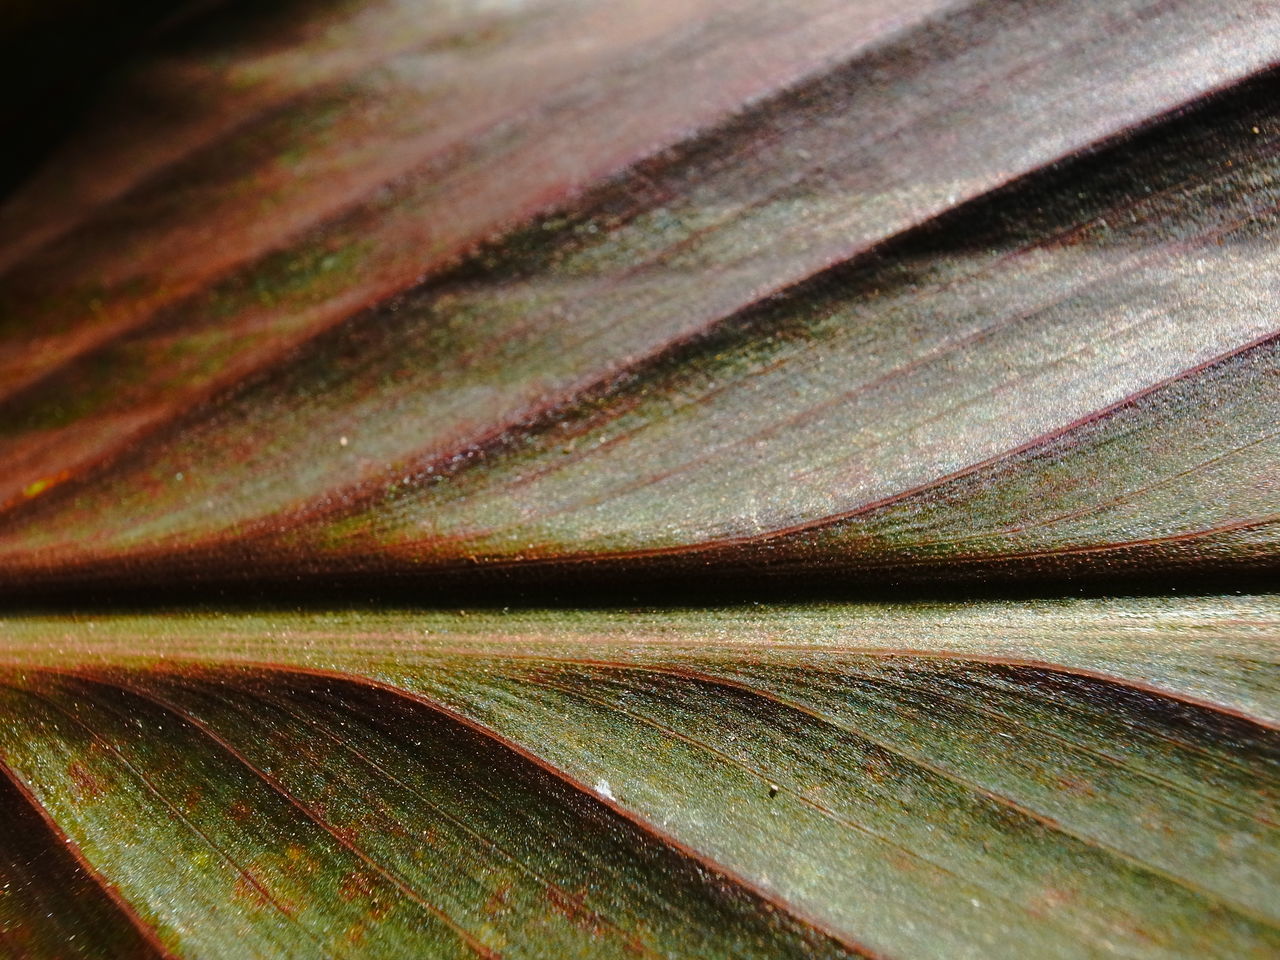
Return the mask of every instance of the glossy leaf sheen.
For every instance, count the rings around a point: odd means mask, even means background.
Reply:
[[[1278,264],[1280,8],[1270,2],[1169,0],[661,2],[330,0],[196,15],[126,65],[78,132],[0,211],[0,595],[60,606],[0,619],[0,954],[17,957],[484,956],[1272,957],[1280,953],[1280,602],[1274,594],[1208,596],[1196,577],[1275,573],[1280,512]],[[842,587],[1005,585],[1124,574],[1144,589],[1191,585],[1201,596],[782,604],[772,578],[838,598]],[[193,583],[243,599],[310,593],[307,608],[68,612],[119,589],[158,602]],[[656,585],[768,591],[740,606],[609,606],[593,590],[603,582],[655,596]],[[341,605],[337,590],[395,585],[408,599],[485,598],[485,609]],[[519,587],[560,605],[499,607]]]
[[[221,576],[463,567],[474,560],[645,558],[747,543],[849,568],[1137,547],[1142,558],[1199,538],[1228,559],[1250,561],[1273,535],[1274,390],[1251,388],[1235,402],[1214,383],[1224,363],[1265,384],[1273,345],[1274,83],[1251,86],[1101,155],[993,193],[993,189],[1252,73],[1280,53],[1273,6],[1242,4],[1235,18],[1195,3],[1128,3],[1098,18],[1063,0],[1031,4],[1012,19],[999,1],[947,9],[844,6],[861,30],[836,31],[817,8],[811,26],[853,48],[793,47],[790,32],[774,37],[792,85],[648,160],[408,290],[481,235],[548,202],[546,182],[517,176],[511,149],[545,150],[560,114],[536,114],[479,182],[446,189],[433,166],[368,197],[395,151],[427,148],[345,92],[321,127],[301,93],[284,108],[303,140],[278,142],[247,119],[259,158],[233,188],[225,142],[181,176],[206,204],[155,181],[173,210],[162,217],[142,184],[14,264],[8,276],[16,367],[6,412],[14,486],[0,544],[0,567],[33,578],[186,570]],[[288,213],[253,228],[282,231],[289,216],[314,218],[259,256],[246,240],[216,280],[187,271],[215,269],[206,231],[246,232],[207,203],[249,216],[246,190]],[[632,110],[649,138],[670,139],[712,103],[680,90],[681,120],[623,97],[624,70],[583,67],[592,110]],[[1210,435],[1149,464],[1143,407],[1174,407]],[[594,20],[538,7],[542,20],[500,30],[548,83],[536,38],[601,29]],[[534,191],[452,238],[407,237],[394,222],[475,216],[520,185]],[[713,56],[731,56],[737,32],[767,31],[768,17],[700,17]],[[279,180],[266,174],[298,150],[317,165],[324,150],[338,151],[351,171]],[[634,66],[664,91],[680,77],[650,45]],[[485,144],[473,106],[461,128],[438,118],[429,135]],[[119,279],[69,302],[61,271]],[[954,478],[978,473],[986,500],[956,510]],[[393,12],[361,5],[349,30],[388,30]],[[342,183],[349,208],[338,222],[311,209]],[[189,404],[235,370],[244,383],[206,407]],[[619,7],[617,43],[637,42],[623,16],[659,16]],[[1234,402],[1244,407],[1222,424],[1197,411]],[[1219,493],[1188,512],[1186,492],[1210,487]],[[1074,490],[1106,477],[1087,510]],[[574,129],[605,120],[579,108]],[[394,300],[340,321],[378,295]],[[478,71],[500,48],[466,57]],[[390,115],[423,122],[406,101]],[[1101,463],[1119,447],[1126,470]],[[31,343],[28,330],[64,330]]]
[[[568,952],[746,955],[871,951],[888,955],[1271,955],[1277,947],[1277,679],[1275,598],[737,608],[702,611],[361,612],[27,618],[7,622],[4,763],[171,947],[197,955],[235,954],[252,935],[256,950],[400,956],[406,951],[559,955]]]

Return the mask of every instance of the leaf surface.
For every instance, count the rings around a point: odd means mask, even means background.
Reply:
[[[1278,264],[1280,11],[1273,3],[1139,0],[685,2],[327,0],[254,9],[234,2],[170,26],[121,67],[75,134],[0,209],[0,955],[18,957],[1271,957],[1280,954],[1280,601],[1274,593],[1280,511]]]
[[[257,952],[325,953],[355,943],[361,955],[490,951],[513,955],[573,952],[740,955],[870,951],[878,955],[1269,955],[1277,948],[1277,628],[1280,611],[1272,597],[1202,599],[726,608],[703,611],[411,611],[22,618],[5,622],[5,764],[148,919],[171,947],[203,956],[259,936]],[[150,878],[160,874],[189,892],[178,898]]]
[[[218,577],[458,567],[481,561],[636,559],[708,550],[717,562],[883,568],[1120,549],[1135,564],[1191,557],[1252,564],[1271,549],[1274,526],[1274,352],[1275,80],[1258,80],[1097,155],[1050,171],[1032,172],[1269,64],[1273,32],[1196,4],[1135,3],[1100,18],[1079,17],[1079,3],[1036,3],[1010,22],[1000,2],[882,17],[873,4],[849,12],[865,29],[841,35],[857,49],[790,65],[791,84],[408,289],[410,275],[373,290],[373,263],[411,255],[413,279],[431,271],[436,241],[408,240],[392,222],[493,190],[442,186],[439,171],[421,174],[433,200],[359,201],[350,216],[374,218],[347,245],[289,254],[287,272],[236,281],[266,325],[249,329],[193,292],[168,322],[149,321],[148,296],[129,294],[119,322],[91,323],[94,349],[76,331],[115,307],[57,306],[22,278],[66,287],[57,270],[102,276],[111,257],[148,271],[134,241],[111,241],[99,220],[66,234],[98,265],[89,268],[60,241],[13,265],[6,284],[23,317],[12,342],[37,379],[6,401],[13,487],[0,541],[0,565],[47,578],[183,569]],[[128,192],[123,202],[174,290],[190,288],[177,240],[157,240],[166,220]],[[171,208],[203,270],[212,263],[202,230],[245,232],[189,198]],[[252,206],[226,182],[226,145],[218,140],[217,175],[183,174],[243,217]],[[1154,454],[1153,408],[1197,425],[1196,442]],[[333,149],[385,159],[397,130],[385,124],[335,140]],[[211,372],[225,355],[208,337],[224,338],[241,383],[192,408],[193,399],[231,371],[196,375],[176,350]],[[73,323],[56,343],[31,343],[41,302]],[[676,136],[693,119],[647,111],[651,138]],[[534,210],[525,199],[473,227],[472,240]],[[503,133],[507,149],[545,149],[550,132]],[[283,189],[329,197],[335,181],[292,176]],[[388,172],[370,163],[341,195],[359,197]],[[486,143],[476,128],[437,121],[430,134]],[[282,110],[311,131],[310,99],[298,93]],[[700,22],[719,57],[734,49],[708,13]],[[592,109],[633,109],[621,91],[596,91]],[[368,115],[358,96],[342,95],[338,126]],[[657,48],[634,67],[668,89]],[[1230,55],[1191,39],[1201,28],[1231,39]],[[507,151],[486,176],[521,185]],[[377,6],[359,7],[356,29],[386,28]],[[275,198],[290,216],[312,215],[302,193]],[[594,32],[594,22],[537,8],[548,21]],[[513,34],[538,66],[536,27]],[[254,126],[251,138],[273,165],[275,142]],[[443,247],[441,266],[470,242],[460,233]],[[280,248],[243,269],[284,267]],[[295,285],[325,318],[286,296]],[[1187,510],[1188,492],[1221,490]],[[768,19],[728,18],[764,31]],[[810,27],[835,33],[819,11]],[[1232,406],[1222,422],[1203,411]]]

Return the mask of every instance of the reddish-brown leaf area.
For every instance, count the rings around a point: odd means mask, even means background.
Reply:
[[[0,953],[7,957],[1054,957],[1276,957],[1280,948],[1280,432],[1280,5],[1256,0],[287,0],[90,10],[62,0],[3,14],[14,189],[0,200],[0,820]],[[73,112],[41,92],[102,71]]]

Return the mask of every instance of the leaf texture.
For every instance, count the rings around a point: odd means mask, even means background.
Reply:
[[[3,763],[155,928],[168,948],[186,955],[326,955],[485,954],[829,955],[938,956],[1271,956],[1277,948],[1277,632],[1280,610],[1273,597],[1199,599],[598,611],[388,611],[23,618],[6,622]]]
[[[258,8],[232,1],[170,24],[121,67],[64,145],[0,207],[0,957],[1272,957],[1280,954],[1280,753],[1279,444],[1280,8],[1265,2],[1009,0],[688,0],[326,0]]]
[[[1275,213],[1275,80],[1265,77],[1089,158],[1030,173],[1270,63],[1269,6],[1230,18],[1197,4],[1131,5],[1101,18],[1080,17],[1080,3],[1036,3],[1011,22],[1000,2],[879,21],[875,6],[847,13],[873,29],[854,54],[790,67],[813,75],[645,161],[409,290],[407,274],[372,291],[373,264],[411,256],[413,278],[468,240],[409,241],[393,223],[431,210],[402,196],[342,214],[368,256],[347,245],[311,246],[332,218],[197,292],[184,257],[212,270],[207,230],[243,231],[188,195],[164,188],[172,213],[162,217],[133,191],[9,269],[17,368],[5,416],[13,469],[0,563],[25,577],[146,576],[182,568],[205,577],[463,567],[474,561],[638,560],[674,553],[750,565],[912,570],[963,559],[989,571],[1012,559],[1120,553],[1121,563],[1256,562],[1271,555],[1275,513],[1272,266]],[[38,291],[67,286],[58,271],[114,276],[113,259],[133,272],[85,307]],[[381,124],[332,148],[374,157],[359,175],[377,180],[397,129]],[[274,202],[298,217],[332,195],[333,179],[292,177]],[[191,185],[246,216],[253,205],[226,182],[227,147],[218,140],[216,179],[190,169]],[[1172,409],[1204,436],[1156,455],[1152,410]],[[433,169],[430,203],[494,194],[478,185],[446,189]],[[155,283],[181,296],[168,321],[152,320]],[[253,331],[211,299],[252,300]],[[310,134],[310,100],[299,93],[282,109]],[[249,121],[264,163],[279,164],[279,145]],[[173,217],[186,226],[190,254],[161,237]],[[341,123],[367,118],[360,98],[343,94]],[[242,383],[191,407],[234,367]],[[33,343],[24,331],[48,328],[57,309],[66,331]],[[489,173],[520,184],[507,151]],[[1202,42],[1200,28],[1223,35],[1229,53]],[[340,313],[394,293],[391,300],[340,321]],[[247,183],[271,195],[259,167],[250,165]],[[649,137],[681,129],[663,114]],[[491,231],[525,201],[475,227]],[[1235,405],[1222,423],[1202,411]]]

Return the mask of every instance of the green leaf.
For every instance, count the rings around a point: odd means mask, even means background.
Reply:
[[[1279,439],[1280,9],[1247,1],[802,0],[795,3],[337,0],[259,9],[233,2],[160,32],[122,65],[74,133],[0,208],[0,956],[24,957],[497,956],[1271,957],[1280,953]]]
[[[346,610],[325,613],[51,616],[6,621],[3,762],[172,950],[192,955],[429,953],[734,955],[821,954],[1069,956],[1268,956],[1277,949],[1277,786],[1280,782],[1275,597],[726,608],[712,610],[455,612]]]

